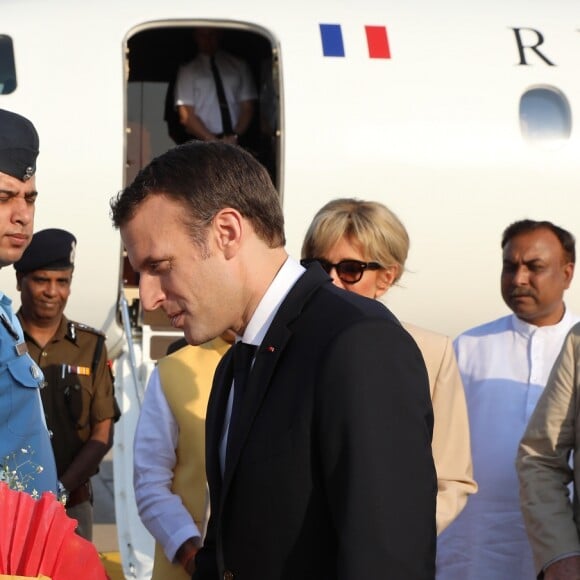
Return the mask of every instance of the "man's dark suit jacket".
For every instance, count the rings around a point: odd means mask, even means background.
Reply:
[[[231,350],[217,368],[206,418],[206,460],[211,502],[211,515],[204,546],[197,554],[195,580],[390,580],[434,579],[436,477],[430,448],[433,420],[427,376],[423,359],[414,341],[382,304],[336,288],[321,268],[313,266],[297,281],[278,311],[256,356],[227,460],[223,479],[219,468],[219,446],[232,376]]]

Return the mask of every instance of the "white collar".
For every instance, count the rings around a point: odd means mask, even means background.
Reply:
[[[558,332],[564,326],[570,328],[572,320],[572,316],[564,304],[564,314],[561,320],[553,325],[542,326],[540,327],[529,323],[519,318],[514,314],[512,314],[512,326],[516,332],[525,336],[530,336],[537,331],[547,334]]]
[[[260,301],[245,330],[242,339],[245,342],[259,346],[264,338],[278,309],[290,290],[306,270],[296,261],[292,258],[288,257],[278,272]]]

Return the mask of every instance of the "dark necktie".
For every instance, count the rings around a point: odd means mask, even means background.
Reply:
[[[233,130],[232,125],[229,108],[225,95],[224,89],[221,77],[215,61],[215,56],[210,56],[210,63],[216,87],[219,103],[222,122],[223,135],[229,135],[233,134]]]
[[[234,381],[233,385],[234,391],[233,401],[228,432],[228,439],[226,457],[229,452],[230,444],[231,439],[236,428],[239,417],[242,402],[245,392],[246,384],[253,360],[257,347],[240,341],[235,344],[233,353],[234,371]]]

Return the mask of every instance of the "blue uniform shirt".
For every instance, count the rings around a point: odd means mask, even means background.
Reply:
[[[50,491],[56,494],[58,484],[56,468],[48,430],[46,424],[40,396],[39,388],[43,385],[44,377],[41,370],[28,354],[26,349],[21,326],[11,307],[12,301],[0,291],[0,478],[8,476],[14,488],[20,488],[31,494]]]

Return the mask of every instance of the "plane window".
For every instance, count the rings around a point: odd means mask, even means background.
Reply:
[[[0,34],[0,94],[8,94],[13,92],[16,88],[16,74],[12,39],[8,36]]]
[[[519,112],[522,135],[529,141],[536,143],[554,143],[568,139],[571,133],[572,120],[570,107],[567,99],[563,93],[557,89],[550,87],[541,87],[528,90],[521,98]]]

